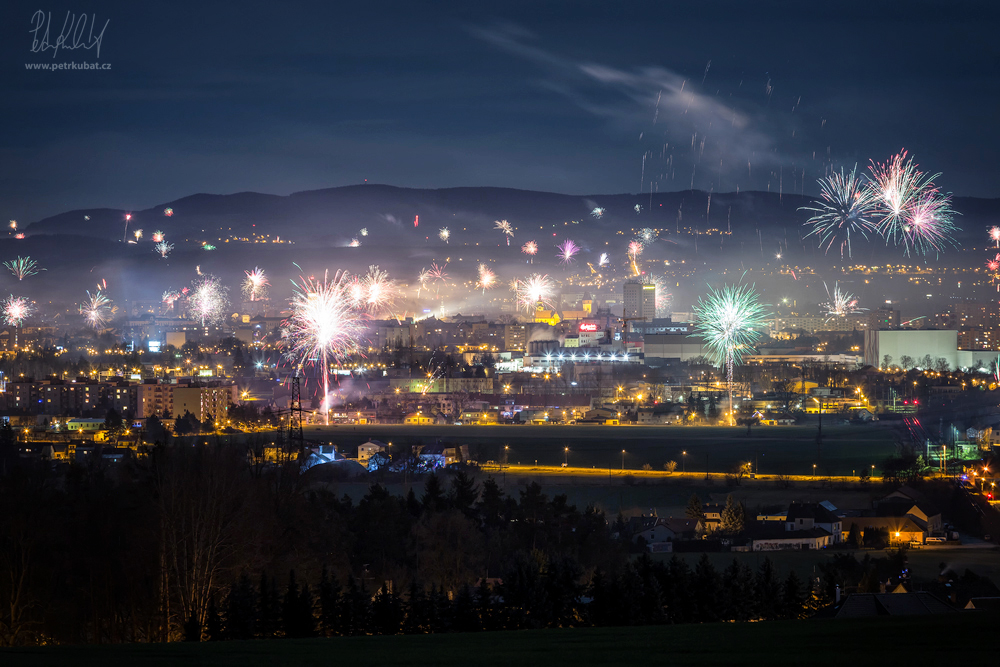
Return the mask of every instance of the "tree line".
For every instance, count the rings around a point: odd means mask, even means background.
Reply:
[[[398,495],[375,483],[357,501],[336,492],[337,483],[319,466],[303,473],[296,463],[262,467],[248,463],[248,452],[235,445],[157,446],[147,456],[110,465],[95,457],[88,465],[55,466],[43,461],[17,460],[15,441],[2,441],[0,480],[0,642],[4,644],[139,642],[234,638],[448,631],[789,618],[806,614],[819,593],[791,574],[780,578],[768,560],[757,572],[737,562],[720,572],[704,557],[692,571],[679,557],[665,562],[633,554],[631,542],[596,507],[576,508],[562,495],[549,496],[536,482],[505,490],[500,479],[478,478],[463,471],[428,476],[419,495],[411,488]]]

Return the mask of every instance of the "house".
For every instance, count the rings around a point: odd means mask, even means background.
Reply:
[[[929,502],[923,494],[908,486],[903,486],[877,502],[875,506],[875,512],[877,516],[886,516],[909,517],[916,523],[923,526],[928,535],[939,534],[943,532],[943,522],[940,510],[933,503]]]
[[[750,548],[754,551],[813,550],[826,548],[832,544],[832,537],[829,531],[819,527],[813,527],[801,529],[786,529],[788,522],[758,521],[747,527],[747,534],[750,539]]]
[[[799,531],[820,528],[827,532],[831,537],[831,543],[841,543],[842,521],[834,512],[836,508],[828,503],[801,503],[793,502],[790,506],[784,524],[785,531]]]
[[[837,619],[874,617],[879,616],[900,616],[929,615],[956,612],[954,608],[930,593],[922,592],[910,592],[848,595],[840,605],[833,617]]]
[[[385,452],[388,448],[386,444],[376,440],[369,440],[369,441],[358,446],[358,461],[363,464],[367,464],[367,462],[372,455],[379,452]]]
[[[760,424],[770,426],[793,425],[795,424],[795,418],[787,414],[768,411],[760,415]]]
[[[707,532],[712,532],[719,529],[721,525],[721,515],[725,505],[721,503],[705,503],[702,507],[702,511],[704,518],[704,527]]]
[[[433,425],[436,421],[434,415],[430,413],[414,412],[406,415],[404,419],[404,424],[411,425]]]
[[[419,448],[418,457],[420,461],[432,468],[444,467],[447,463],[444,445],[437,443],[430,445],[424,445]]]
[[[923,544],[926,537],[926,531],[909,517],[899,517],[891,516],[887,517],[865,516],[844,516],[842,520],[842,531],[841,536],[843,541],[847,540],[853,526],[857,526],[862,536],[870,529],[883,530],[887,532],[890,544],[904,544],[912,542]]]
[[[643,515],[639,517],[631,517],[629,521],[633,542],[638,542],[641,537],[647,545],[656,545],[684,540],[696,539],[698,533],[704,531],[704,527],[701,521],[691,519],[659,518],[654,515],[648,516]],[[667,549],[654,549],[654,551],[664,551]]]

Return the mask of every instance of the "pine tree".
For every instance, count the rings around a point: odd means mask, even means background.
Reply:
[[[256,606],[255,601],[256,595],[249,576],[243,572],[237,582],[232,585],[225,601],[224,617],[225,635],[227,639],[245,640],[252,639],[255,633]]]
[[[471,588],[466,584],[461,587],[455,597],[454,604],[454,630],[457,632],[472,632],[481,630],[478,617],[476,613],[476,603]]]
[[[802,583],[793,569],[789,574],[784,583],[781,610],[781,617],[789,619],[795,619],[800,617],[803,611],[803,607],[805,600],[805,596]]]
[[[295,610],[295,617],[298,635],[300,637],[312,637],[316,636],[316,620],[314,612],[315,605],[315,601],[309,586],[306,582],[302,587]]]
[[[205,629],[205,635],[209,641],[219,641],[223,639],[222,622],[214,595],[211,595],[206,612]]]
[[[476,592],[476,612],[479,618],[479,623],[482,630],[490,631],[495,629],[495,623],[492,592],[486,578],[481,578],[479,585]]]
[[[697,494],[693,494],[689,500],[685,512],[687,518],[697,521],[704,521],[705,517],[702,504]]]
[[[727,496],[726,504],[721,514],[721,529],[728,534],[736,535],[743,532],[745,524],[745,513],[742,504],[734,500],[732,493]]]
[[[289,580],[281,607],[281,623],[283,632],[286,637],[303,637],[302,630],[299,624],[300,620],[299,613],[300,597],[299,588],[295,578],[295,574],[294,570],[290,570],[289,575]]]
[[[398,597],[390,586],[382,585],[375,597],[372,609],[372,628],[374,632],[384,635],[394,635],[400,632],[403,620],[402,606]]]
[[[340,633],[338,614],[341,594],[340,584],[335,577],[331,578],[326,567],[324,565],[321,575],[319,594],[319,626],[321,636],[330,637]]]
[[[426,597],[422,586],[417,581],[412,581],[410,587],[405,608],[405,618],[402,629],[405,634],[419,634],[427,631],[424,624],[427,617],[427,610]]]
[[[758,610],[759,619],[772,620],[779,617],[782,605],[782,590],[781,582],[777,579],[771,558],[765,557],[758,570],[756,580],[756,592],[759,605]]]
[[[437,474],[433,473],[427,477],[424,488],[424,494],[422,498],[422,502],[423,508],[427,511],[437,511],[444,509],[445,501],[444,494],[439,480]]]
[[[709,559],[707,553],[703,553],[695,568],[693,593],[694,617],[694,622],[714,622],[720,619],[720,606],[723,602],[721,584],[719,575]]]

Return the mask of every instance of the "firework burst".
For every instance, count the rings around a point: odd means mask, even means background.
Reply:
[[[326,273],[321,281],[311,278],[300,277],[298,282],[294,282],[294,293],[290,302],[291,314],[283,324],[283,340],[286,357],[300,370],[307,364],[318,366],[321,370],[324,392],[323,408],[329,424],[329,416],[326,398],[329,394],[329,366],[331,361],[342,359],[355,352],[359,346],[359,341],[364,331],[364,314],[352,306],[348,290],[353,281],[346,273],[338,272],[331,281]]]
[[[176,302],[184,296],[180,291],[174,290],[168,290],[163,292],[161,299],[167,310],[173,310]]]
[[[372,265],[365,276],[361,277],[358,283],[361,288],[361,307],[371,314],[391,312],[399,292],[396,283],[390,279],[387,272],[382,270],[376,265]]]
[[[11,295],[6,299],[4,299],[0,305],[2,309],[4,321],[7,325],[16,326],[20,326],[26,318],[30,316],[34,311],[34,306],[29,300],[23,297],[16,297]]]
[[[494,229],[500,231],[504,234],[507,246],[509,247],[510,243],[510,239],[513,237],[513,233],[511,224],[506,220],[499,220],[495,221],[495,225]]]
[[[591,215],[596,218],[602,218],[606,210],[606,209],[602,207],[596,207],[591,210]]]
[[[655,285],[655,317],[660,318],[670,317],[672,305],[672,294],[667,285],[666,277],[661,275],[659,276],[647,276],[643,282]]]
[[[168,217],[172,217],[174,213],[173,209],[168,207],[169,208],[165,208],[163,212],[164,216]]]
[[[263,269],[256,267],[251,271],[245,271],[245,277],[242,284],[242,292],[246,300],[253,301],[264,299],[267,297],[267,289],[270,285],[269,281]]]
[[[360,236],[365,237],[367,237],[369,233],[367,228],[361,228],[359,231]]]
[[[766,307],[758,302],[758,294],[753,285],[735,285],[724,285],[719,291],[710,287],[708,295],[704,299],[700,298],[694,309],[697,318],[694,326],[695,332],[703,338],[709,355],[717,365],[726,367],[730,416],[732,421],[733,401],[733,368],[748,354],[753,350],[753,345],[761,336],[759,329],[765,325]]]
[[[997,248],[1000,248],[1000,227],[994,226],[988,230],[989,237],[991,241],[995,242]]]
[[[878,232],[873,217],[878,197],[876,190],[866,183],[863,177],[856,175],[856,167],[846,174],[842,170],[818,181],[821,189],[821,198],[808,207],[803,207],[799,210],[811,211],[813,215],[803,224],[812,227],[805,237],[816,235],[820,240],[820,246],[827,254],[834,245],[839,245],[841,256],[851,256],[851,237],[860,235],[867,240],[869,234]]]
[[[160,243],[165,240],[165,236],[164,232],[160,230],[157,230],[153,232],[151,239],[155,243]]]
[[[636,214],[640,214],[642,210],[642,206],[639,204],[635,204],[633,208],[636,213]]]
[[[37,274],[39,270],[37,262],[29,257],[18,257],[3,264],[20,282],[26,278]]]
[[[826,310],[826,322],[839,317],[845,317],[851,314],[858,314],[866,310],[858,307],[858,299],[852,294],[842,291],[836,282],[832,292],[824,282],[828,300],[820,305]]]
[[[440,239],[446,243],[448,243],[450,238],[450,230],[446,227],[442,227],[444,228],[440,228],[438,235]]]
[[[574,261],[573,258],[580,250],[579,246],[574,241],[567,239],[561,244],[557,246],[559,252],[557,255],[561,264],[570,264]]]
[[[608,253],[601,253],[598,264],[599,267],[603,267],[610,264],[610,258]]]
[[[536,273],[522,280],[517,280],[513,285],[518,307],[529,313],[537,308],[539,304],[545,308],[552,309],[551,301],[554,290],[553,284],[547,275],[541,275]]]
[[[646,246],[654,242],[657,238],[657,232],[651,228],[644,228],[639,230],[636,236],[636,240],[644,246]]]
[[[925,254],[932,252],[940,252],[947,245],[956,245],[952,233],[957,229],[951,220],[955,213],[951,207],[950,195],[942,195],[935,191],[928,191],[919,196],[910,206],[903,224],[898,227],[898,236],[905,247],[907,257],[912,253]]]
[[[200,321],[202,326],[221,323],[225,318],[229,309],[228,288],[222,285],[219,279],[211,275],[204,275],[192,282],[187,302],[188,311],[192,318]]]
[[[497,279],[496,275],[486,264],[480,263],[478,269],[479,278],[477,284],[484,294],[487,289],[491,289],[497,285]]]
[[[134,236],[137,242],[143,238],[143,231],[141,228],[133,231]]]
[[[100,291],[102,290],[98,290],[92,294],[87,290],[87,300],[79,305],[79,311],[90,326],[98,330],[103,328],[111,318],[115,312],[115,308],[111,304],[111,300]]]
[[[153,251],[157,253],[163,258],[166,258],[173,249],[174,245],[165,241],[160,241],[154,245]]]
[[[360,242],[358,238],[352,238],[348,245],[348,247],[355,248],[360,247]]]

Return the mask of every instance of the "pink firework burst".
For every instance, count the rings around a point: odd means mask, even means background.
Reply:
[[[559,250],[558,256],[561,264],[571,264],[575,255],[580,251],[579,247],[574,241],[567,239],[557,247]]]

